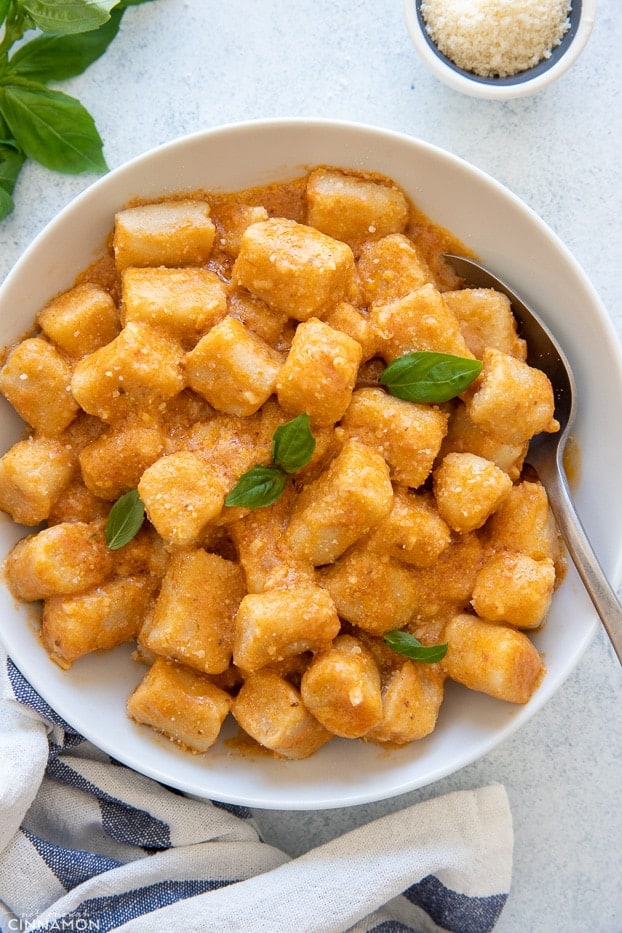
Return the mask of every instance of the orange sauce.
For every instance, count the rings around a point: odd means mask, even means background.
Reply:
[[[263,186],[259,186],[233,192],[211,192],[206,189],[169,195],[160,199],[143,200],[137,199],[131,201],[127,206],[188,198],[206,200],[210,205],[210,215],[216,227],[216,235],[208,267],[228,282],[234,259],[220,248],[219,244],[225,225],[225,215],[233,208],[240,205],[265,207],[270,217],[285,217],[301,223],[306,223],[306,209],[305,194],[307,177],[306,176]],[[441,291],[459,288],[463,282],[443,259],[443,253],[452,252],[468,255],[474,254],[450,231],[436,224],[414,204],[410,201],[410,216],[406,234],[416,240],[423,257],[433,273],[437,285]],[[115,265],[111,242],[109,241],[101,257],[80,273],[75,284],[88,281],[107,289],[117,304],[120,298],[120,281]],[[380,174],[360,172],[360,176],[389,184],[393,183]]]
[[[563,465],[565,470],[569,485],[572,491],[576,491],[581,479],[582,471],[581,449],[576,438],[572,435],[569,435],[563,455]]]

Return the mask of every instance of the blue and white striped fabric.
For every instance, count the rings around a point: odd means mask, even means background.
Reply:
[[[437,931],[483,933],[494,928],[509,892],[512,860],[512,827],[506,792],[500,785],[454,793],[418,804],[354,830],[295,859],[261,841],[250,810],[189,799],[117,763],[74,732],[42,700],[0,649],[0,930],[39,933],[58,930],[136,933],[175,929],[190,933],[343,933],[433,933]]]

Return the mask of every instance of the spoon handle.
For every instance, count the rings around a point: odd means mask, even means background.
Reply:
[[[595,554],[575,509],[563,470],[560,465],[555,466],[555,458],[549,458],[550,469],[543,463],[538,463],[538,472],[547,492],[551,509],[570,555],[606,631],[619,660],[622,664],[622,607]]]

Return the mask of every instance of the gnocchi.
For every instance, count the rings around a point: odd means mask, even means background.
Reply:
[[[194,754],[212,748],[229,717],[254,741],[282,759],[305,759],[337,736],[397,747],[421,739],[435,730],[448,679],[508,703],[527,703],[546,672],[529,634],[542,625],[565,566],[544,488],[523,464],[532,435],[558,429],[550,382],[529,364],[508,300],[493,290],[464,288],[442,253],[464,251],[464,245],[421,214],[394,182],[381,176],[318,165],[300,179],[240,192],[186,194],[118,210],[106,255],[40,310],[33,333],[6,351],[0,373],[0,390],[26,423],[28,433],[0,458],[0,509],[29,530],[3,561],[6,583],[17,600],[42,603],[41,639],[52,660],[66,670],[87,654],[130,643],[147,672],[127,700],[127,712],[138,728],[150,727]],[[423,351],[478,363],[471,384],[451,398],[424,402],[396,396],[380,377],[392,363]],[[109,540],[110,518],[129,493],[139,505],[138,525],[120,543]],[[424,650],[410,659],[386,634],[399,634]],[[305,435],[287,434],[285,457],[276,440],[304,422]]]

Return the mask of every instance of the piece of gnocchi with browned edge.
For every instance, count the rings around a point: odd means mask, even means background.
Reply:
[[[138,723],[148,725],[191,752],[204,753],[217,741],[223,723],[231,708],[233,701],[229,693],[218,686],[205,675],[163,657],[157,657],[126,703],[129,716]]]

